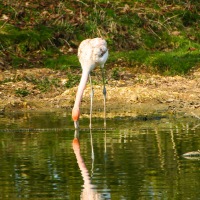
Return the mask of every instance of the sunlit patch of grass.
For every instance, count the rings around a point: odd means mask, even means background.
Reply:
[[[200,63],[200,59],[198,54],[197,52],[183,51],[174,52],[160,52],[154,55],[152,60],[149,60],[147,63],[149,62],[149,65],[152,65],[157,71],[162,73],[166,75],[171,75],[182,74],[182,75],[187,73],[199,63]]]
[[[78,68],[80,66],[80,62],[79,64],[78,59],[76,55],[59,55],[55,57],[54,58],[52,54],[52,58],[47,58],[44,62],[45,67],[53,69],[56,69],[65,70],[69,68]]]
[[[121,60],[125,62],[125,64],[126,62],[128,67],[133,67],[133,68],[139,65],[140,66],[144,65],[146,68],[146,70],[151,72],[164,74],[166,75],[185,74],[189,72],[192,68],[194,68],[200,64],[200,45],[199,45],[195,43],[191,43],[190,41],[182,40],[185,42],[181,43],[182,42],[176,44],[177,48],[172,50],[164,51],[152,51],[144,49],[134,50],[136,51],[120,52],[114,52],[110,54],[110,58],[108,62],[117,62]]]

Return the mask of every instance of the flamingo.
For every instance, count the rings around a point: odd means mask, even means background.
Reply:
[[[72,118],[74,122],[75,129],[79,129],[80,106],[84,90],[85,89],[88,78],[89,77],[91,88],[91,94],[90,113],[90,122],[89,126],[91,130],[92,125],[91,120],[92,122],[92,109],[93,99],[94,93],[90,73],[96,66],[100,66],[101,67],[103,83],[103,87],[104,107],[104,127],[106,127],[106,93],[105,80],[105,76],[104,65],[108,57],[108,53],[107,44],[105,40],[101,38],[94,38],[92,39],[87,39],[82,41],[79,46],[78,51],[78,58],[82,68],[82,74],[81,78],[76,95],[74,106],[72,110]]]

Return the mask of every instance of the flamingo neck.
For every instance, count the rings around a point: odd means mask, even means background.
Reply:
[[[78,121],[80,114],[80,106],[83,94],[88,78],[89,73],[87,72],[83,72],[82,75],[79,86],[78,85],[78,90],[77,92],[75,101],[74,106],[72,112],[72,117],[74,121]]]

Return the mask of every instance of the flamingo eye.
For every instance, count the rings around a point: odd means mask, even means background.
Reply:
[[[102,57],[107,51],[107,49],[105,49],[105,50],[101,48],[100,50],[101,52],[100,57]]]

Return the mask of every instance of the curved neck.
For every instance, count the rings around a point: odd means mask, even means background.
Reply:
[[[78,90],[76,94],[76,100],[75,98],[74,108],[79,108],[81,103],[81,100],[83,95],[84,89],[85,89],[88,78],[89,73],[87,72],[83,72],[82,75],[78,88]]]

